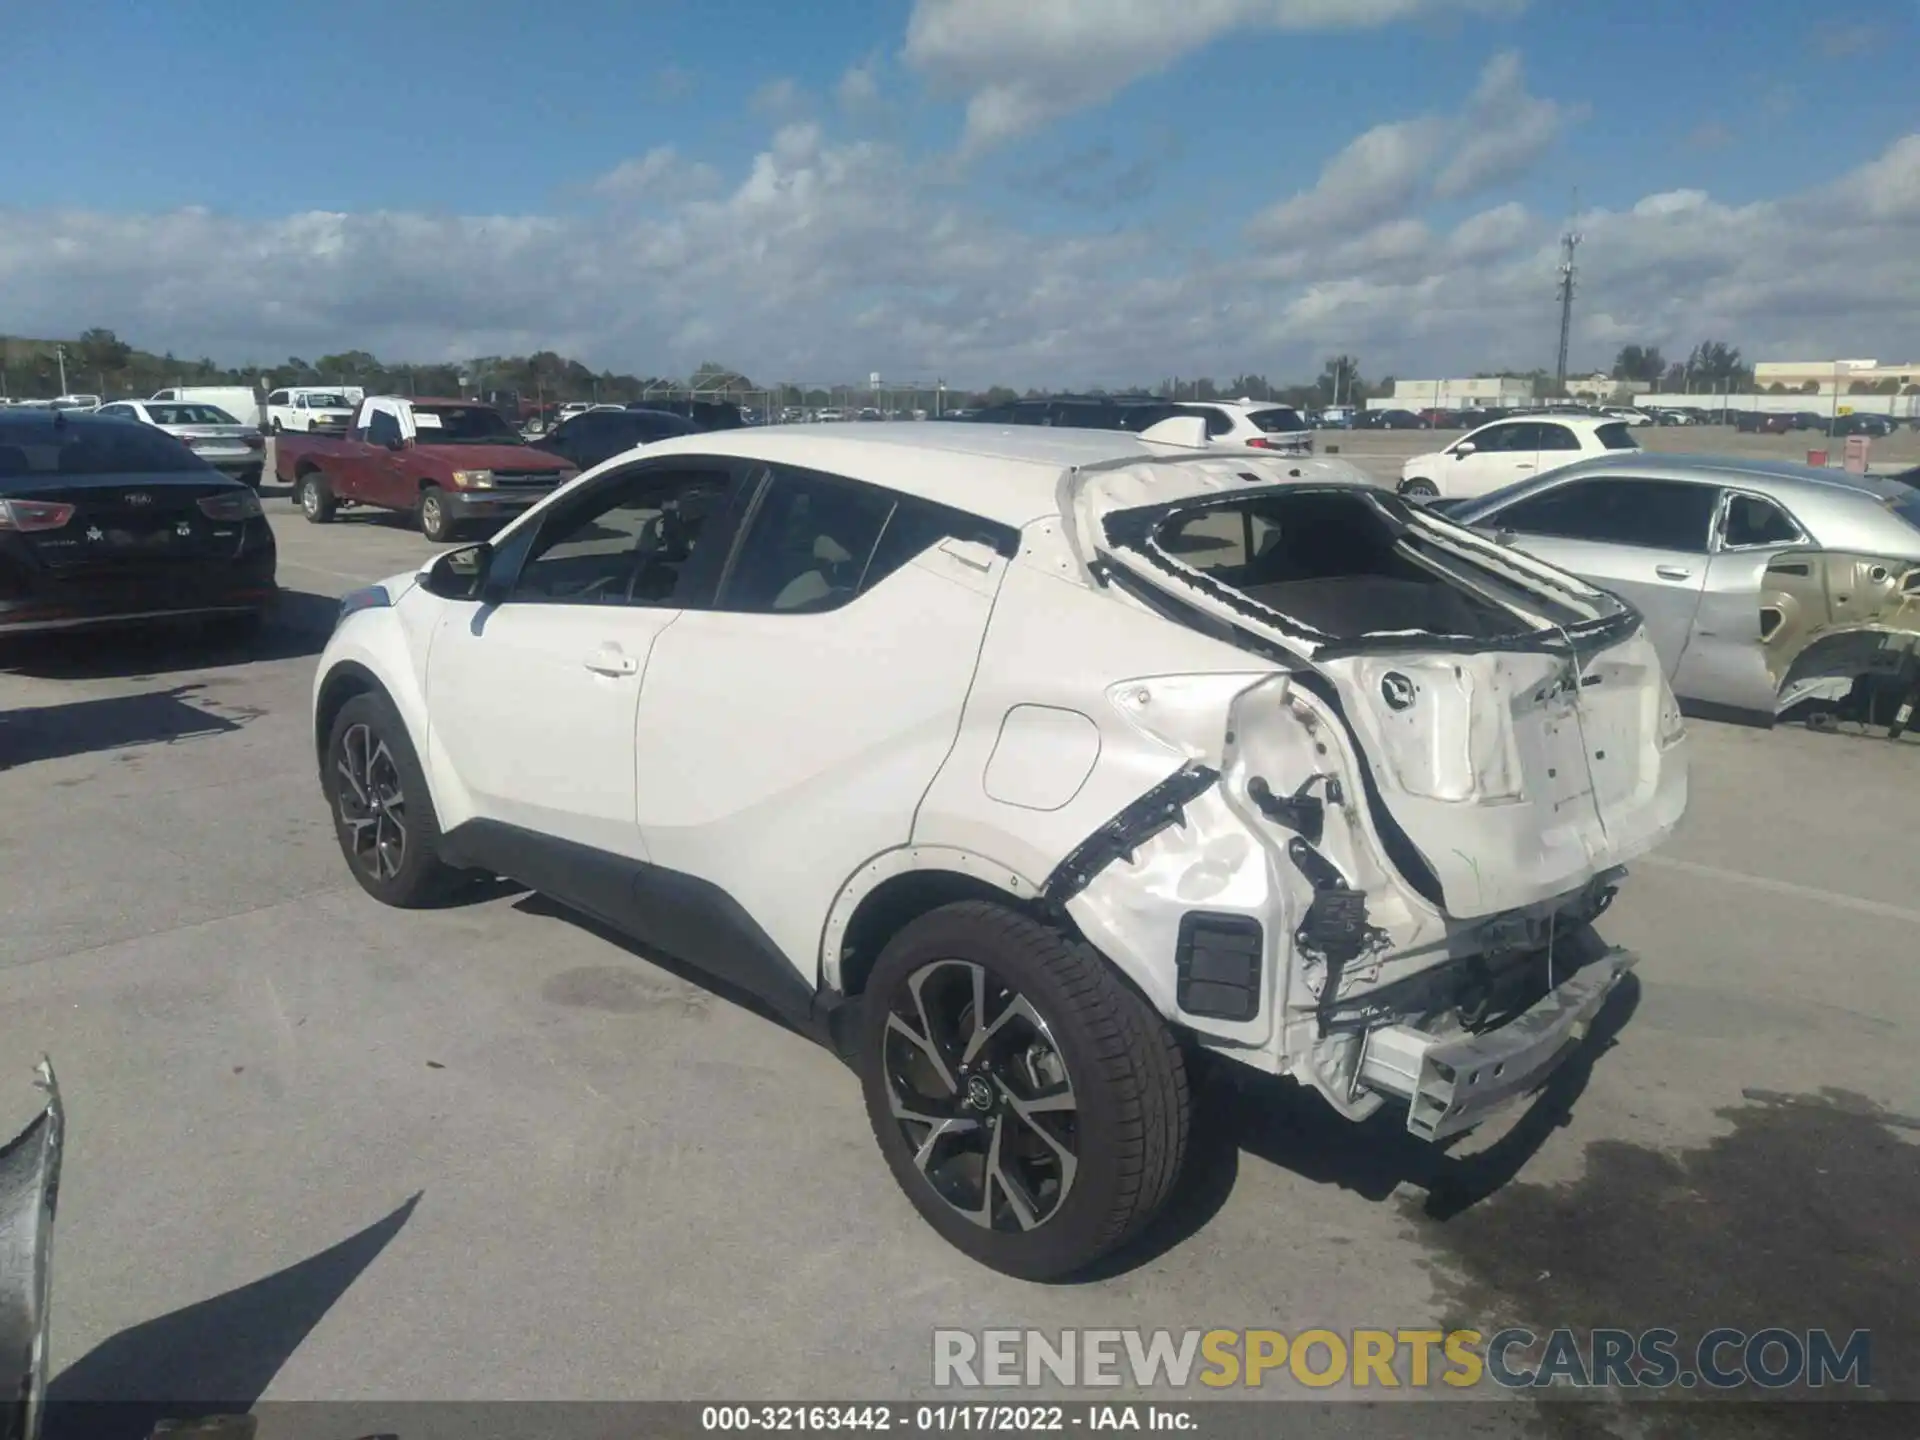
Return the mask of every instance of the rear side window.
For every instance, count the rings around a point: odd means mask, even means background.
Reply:
[[[1248,419],[1257,429],[1267,434],[1296,432],[1306,430],[1308,426],[1297,411],[1287,408],[1274,408],[1253,411],[1248,414]]]
[[[864,595],[933,546],[948,539],[985,544],[1008,556],[1017,551],[1018,532],[962,512],[912,497],[899,496],[859,588]]]
[[[397,417],[389,411],[375,411],[369,418],[366,427],[366,437],[369,443],[383,445],[393,443],[403,438]]]
[[[1758,496],[1733,493],[1729,498],[1723,526],[1723,543],[1734,548],[1792,544],[1803,538],[1795,522],[1773,502]]]
[[[1625,422],[1617,422],[1597,427],[1596,436],[1602,447],[1608,450],[1635,450],[1641,448],[1631,432],[1631,428]]]
[[[894,496],[888,491],[839,478],[776,468],[757,507],[716,608],[734,612],[793,614],[818,613],[840,608],[856,596],[894,506]]]
[[[1519,500],[1480,522],[1527,534],[1692,553],[1705,553],[1718,492],[1715,486],[1636,478],[1608,478],[1577,481]]]

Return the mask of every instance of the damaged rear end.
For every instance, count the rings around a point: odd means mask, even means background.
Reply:
[[[1076,473],[1062,496],[1077,546],[1095,578],[1132,601],[1261,658],[1257,674],[1142,677],[1114,686],[1108,698],[1141,731],[1188,754],[1188,767],[1090,841],[1059,876],[1057,896],[1088,937],[1133,970],[1174,957],[1178,1019],[1215,1049],[1263,1069],[1297,1076],[1354,1119],[1392,1098],[1408,1102],[1410,1130],[1432,1140],[1458,1133],[1538,1086],[1574,1048],[1633,957],[1600,944],[1592,929],[1631,859],[1663,840],[1685,811],[1686,775],[1680,713],[1636,613],[1608,595],[1367,486],[1323,481],[1277,464],[1187,460],[1121,464]]]

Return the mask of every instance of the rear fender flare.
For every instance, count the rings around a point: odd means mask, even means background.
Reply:
[[[934,845],[908,845],[881,852],[868,860],[845,881],[830,907],[823,929],[819,958],[820,981],[824,989],[845,993],[844,950],[850,929],[865,902],[890,881],[914,873],[944,873],[983,885],[1006,896],[1009,902],[1023,906],[1037,905],[1042,898],[1043,885],[1002,862],[966,849]]]

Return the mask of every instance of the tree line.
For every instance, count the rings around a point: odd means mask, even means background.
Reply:
[[[718,362],[702,363],[690,376],[669,377],[598,370],[548,350],[522,356],[482,356],[459,362],[390,362],[358,350],[307,358],[292,355],[277,363],[220,364],[209,357],[191,358],[139,349],[105,328],[95,327],[68,341],[0,336],[0,395],[16,399],[51,398],[62,393],[97,393],[109,397],[142,397],[167,387],[199,385],[249,385],[265,391],[291,386],[353,385],[374,393],[418,395],[515,395],[530,402],[640,403],[651,397],[694,392],[784,408],[875,404],[898,409],[950,409],[985,406],[1054,392],[994,385],[979,389],[920,384],[825,386],[755,380]],[[1122,394],[1145,393],[1188,400],[1253,399],[1304,407],[1355,404],[1392,389],[1392,376],[1370,383],[1350,354],[1327,358],[1319,375],[1309,382],[1276,381],[1258,372],[1216,377],[1171,377],[1146,385],[1083,392]]]
[[[1638,382],[1655,387],[1663,393],[1730,393],[1748,390],[1752,384],[1752,367],[1744,361],[1738,348],[1721,341],[1703,341],[1692,348],[1685,360],[1668,361],[1659,346],[1627,345],[1618,352],[1611,372],[1614,379],[1625,382]]]

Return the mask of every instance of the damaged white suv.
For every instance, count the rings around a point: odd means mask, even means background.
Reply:
[[[315,682],[314,725],[322,780],[353,875],[379,901],[418,905],[476,874],[508,876],[748,991],[852,1061],[886,1162],[921,1214],[951,1242],[994,1268],[1034,1279],[1072,1273],[1129,1239],[1169,1195],[1188,1136],[1188,1063],[1203,1050],[1313,1087],[1348,1118],[1399,1104],[1416,1136],[1446,1138],[1533,1089],[1568,1055],[1631,959],[1591,935],[1626,862],[1669,834],[1687,801],[1682,720],[1637,615],[1583,582],[1407,505],[1340,462],[1197,453],[1123,434],[925,425],[723,431],[661,442],[583,475],[487,543],[441,554],[426,570],[349,596]]]

